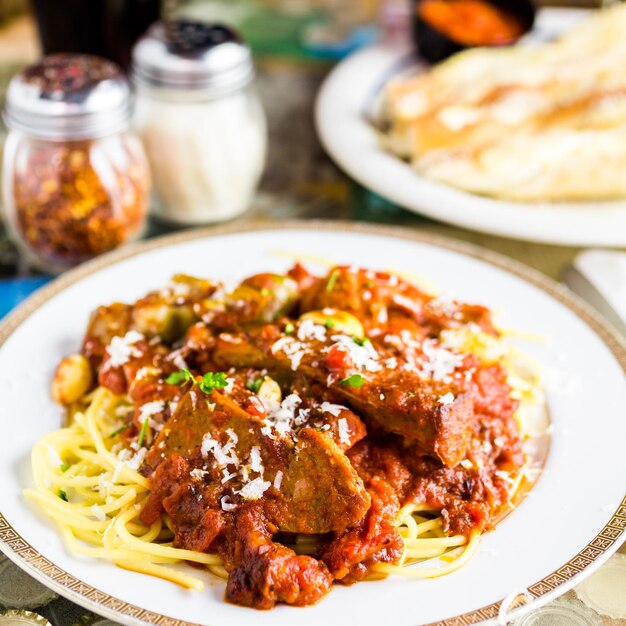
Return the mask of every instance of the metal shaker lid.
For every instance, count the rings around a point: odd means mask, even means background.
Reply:
[[[217,96],[238,89],[250,82],[254,74],[250,50],[235,31],[227,26],[186,20],[176,20],[171,22],[155,24],[136,45],[133,51],[133,78],[138,85],[147,85],[178,90],[201,90],[208,95]]]
[[[8,127],[41,137],[56,140],[96,137],[120,131],[128,125],[131,114],[131,94],[129,84],[121,70],[116,64],[96,56],[73,54],[55,54],[47,57],[21,71],[10,81],[7,93],[4,118]]]

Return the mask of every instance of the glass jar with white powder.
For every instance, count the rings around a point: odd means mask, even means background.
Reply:
[[[266,123],[261,105],[252,87],[254,70],[249,49],[232,29],[219,25],[181,20],[154,25],[133,50],[133,77],[136,89],[135,126],[143,141],[152,173],[155,196],[153,214],[166,221],[182,225],[202,224],[227,220],[238,216],[249,207],[264,166],[267,141]]]

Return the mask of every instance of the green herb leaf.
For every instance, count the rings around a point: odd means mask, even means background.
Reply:
[[[66,493],[64,490],[60,489],[58,492],[58,497],[66,502],[68,502],[68,498]]]
[[[366,383],[360,374],[354,374],[350,376],[339,381],[339,384],[343,386],[356,387],[361,387]]]
[[[331,292],[333,289],[337,280],[339,275],[339,271],[338,269],[334,269],[331,273],[328,280],[325,290],[327,291],[325,292]]]
[[[324,325],[327,329],[331,329],[335,327],[335,321],[331,318],[327,318],[324,324]]]
[[[263,377],[258,377],[260,378],[252,379],[248,379],[246,385],[249,390],[256,394],[259,390],[263,382]]]
[[[222,389],[228,386],[227,375],[225,372],[216,372],[218,373],[209,372],[204,375],[199,383],[197,383],[201,391],[207,394],[211,394],[214,389]]]
[[[355,336],[352,336],[353,341],[358,345],[363,347],[364,346],[370,342],[369,338],[365,337],[364,338],[360,338]]]
[[[287,334],[291,334],[295,331],[295,327],[293,323],[291,322],[287,322],[285,326],[284,332]]]
[[[408,391],[407,394],[409,397],[412,397],[416,395],[417,394],[413,391]]]
[[[364,287],[367,289],[369,289],[374,286],[372,285],[374,284],[372,280],[367,280],[364,285]]]
[[[148,424],[149,418],[146,418],[143,422],[140,433],[137,443],[138,447],[141,448],[145,440],[148,428]]]
[[[126,430],[131,427],[132,423],[133,422],[128,422],[123,425],[114,431],[108,437],[112,438],[118,435]]]
[[[185,368],[180,370],[169,375],[166,380],[167,384],[175,385],[182,384],[189,382],[195,382],[194,375],[187,369]]]
[[[62,463],[59,467],[59,468],[62,473],[66,472],[69,468],[70,466],[66,463]]]
[[[215,373],[211,372],[204,374],[200,382],[197,381],[191,372],[187,369],[181,369],[180,371],[170,374],[166,380],[167,384],[185,384],[188,382],[198,386],[200,390],[206,394],[209,394],[216,388],[220,389],[228,386],[227,375],[223,372],[219,372]]]

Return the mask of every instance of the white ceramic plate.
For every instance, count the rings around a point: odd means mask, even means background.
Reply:
[[[626,246],[626,201],[564,203],[521,203],[498,200],[469,193],[428,179],[420,175],[407,163],[382,149],[375,128],[368,120],[367,112],[386,81],[396,74],[411,71],[406,64],[412,60],[411,48],[406,45],[391,45],[382,43],[371,46],[347,58],[329,76],[320,90],[316,105],[316,125],[321,140],[328,153],[347,173],[366,187],[409,210],[470,229],[520,239],[557,244],[607,246]],[[580,10],[568,9],[546,9],[540,12],[532,39],[548,39],[565,30],[588,12]]]
[[[548,280],[506,259],[452,242],[414,234],[398,229],[311,222],[285,224],[277,230],[252,229],[241,233],[231,228],[175,235],[103,257],[68,274],[33,296],[0,327],[0,414],[3,426],[0,447],[0,548],[29,573],[68,598],[114,620],[129,624],[152,623],[182,626],[183,622],[215,626],[279,626],[359,623],[364,626],[392,623],[402,626],[439,622],[447,625],[476,622],[496,616],[500,602],[514,589],[528,588],[534,603],[545,602],[579,581],[617,548],[626,524],[626,501],[624,497],[626,422],[623,418],[623,399],[626,395],[626,348],[590,311]],[[258,612],[224,603],[224,585],[203,574],[208,586],[204,592],[184,591],[164,581],[117,569],[114,565],[68,554],[52,524],[22,499],[21,490],[32,483],[28,453],[36,437],[59,426],[62,411],[49,400],[48,386],[58,358],[77,349],[90,311],[100,304],[117,300],[131,301],[149,290],[161,287],[173,273],[184,272],[232,281],[259,271],[282,271],[290,265],[295,254],[421,275],[447,293],[494,308],[507,325],[546,337],[544,342],[525,343],[524,349],[545,367],[554,429],[545,471],[527,498],[484,539],[476,557],[461,571],[437,580],[390,579],[335,588],[320,604],[302,610],[281,606],[270,612]],[[463,614],[466,621],[452,621]]]

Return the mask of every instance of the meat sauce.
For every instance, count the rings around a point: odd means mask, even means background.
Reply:
[[[241,605],[267,610],[277,603],[308,606],[323,597],[334,583],[351,584],[367,576],[377,563],[397,563],[403,552],[403,541],[397,529],[398,510],[407,503],[424,503],[441,513],[445,533],[469,535],[489,530],[510,497],[511,482],[524,464],[521,438],[514,416],[517,406],[500,363],[485,364],[472,354],[443,346],[442,331],[467,327],[497,337],[488,309],[434,298],[389,274],[339,267],[319,279],[297,265],[287,276],[261,274],[246,280],[230,295],[211,283],[187,281],[184,297],[165,290],[129,306],[116,304],[95,311],[82,349],[98,373],[98,383],[118,393],[128,393],[135,405],[125,436],[129,442],[142,426],[145,404],[153,408],[144,443],[148,448],[142,472],[150,478],[151,495],[140,517],[148,525],[165,513],[170,517],[177,547],[220,554],[228,575],[226,599]],[[106,346],[129,331],[142,333],[121,362]],[[226,372],[228,383],[205,392],[199,383],[207,372]],[[299,554],[292,548],[297,535],[315,535],[313,554]],[[362,336],[341,331],[347,313],[362,325]],[[172,384],[170,376],[182,367],[192,375],[183,384]],[[283,398],[269,398],[261,386],[269,379]],[[307,322],[304,313],[321,310],[321,323]],[[155,320],[169,320],[164,335]],[[172,331],[172,318],[180,327],[178,333]]]

